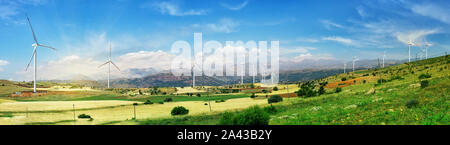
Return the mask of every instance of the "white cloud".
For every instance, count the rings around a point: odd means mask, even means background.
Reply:
[[[332,27],[344,29],[345,27],[341,25],[328,20],[321,20],[320,22],[326,27],[324,28],[331,29]]]
[[[178,4],[169,2],[158,2],[156,3],[148,3],[143,5],[143,7],[148,8],[146,7],[151,7],[155,9],[161,13],[162,14],[166,14],[174,16],[178,16],[197,15],[204,15],[208,12],[205,10],[193,10],[193,9],[185,11],[180,8]]]
[[[219,32],[226,33],[230,33],[235,32],[238,30],[236,29],[240,24],[240,23],[235,21],[235,20],[228,18],[221,18],[217,23],[199,24],[195,24],[191,26],[191,28],[198,29],[202,29],[202,31]]]
[[[120,68],[124,70],[125,74],[129,77],[144,77],[141,75],[146,75],[139,73],[135,72],[135,70],[148,71],[147,69],[151,69],[155,71],[166,71],[170,70],[172,61],[174,59],[175,55],[170,54],[166,52],[159,50],[157,51],[143,51],[128,53],[119,57],[117,60],[117,64]]]
[[[356,9],[359,15],[363,18],[367,17],[368,15],[364,8],[362,6],[358,6]]]
[[[423,16],[427,16],[438,20],[448,24],[450,24],[450,12],[449,5],[445,6],[445,3],[442,7],[438,5],[432,4],[415,4],[417,5],[412,5],[411,9],[413,12]]]
[[[297,46],[293,48],[281,48],[280,51],[280,55],[293,54],[301,54],[308,53],[310,49],[311,50],[315,50],[318,49],[314,47],[302,46]]]
[[[286,61],[294,63],[297,63],[302,62],[306,60],[311,60],[315,61],[320,60],[331,60],[336,59],[330,55],[326,54],[316,55],[314,55],[310,53],[302,53],[304,54],[299,54],[298,56],[291,58],[283,60],[284,62]]]
[[[13,16],[18,15],[22,9],[23,5],[31,5],[35,6],[43,4],[47,2],[47,0],[0,0],[0,18],[3,19],[9,19]],[[12,22],[15,23],[17,22]]]
[[[246,7],[246,6],[248,3],[248,1],[244,1],[243,3],[236,5],[232,5],[234,6],[225,3],[221,3],[222,6],[230,10],[239,10],[245,7]]]
[[[2,69],[1,66],[5,66],[9,64],[9,62],[5,60],[0,60],[0,72],[3,71],[3,67]]]
[[[339,37],[333,36],[335,37],[323,37],[322,40],[333,41],[341,43],[348,45],[354,45],[357,43],[353,40],[348,38]]]
[[[0,66],[4,66],[9,64],[9,62],[5,60],[0,60]]]
[[[315,43],[319,42],[319,40],[312,38],[296,38],[296,41],[300,42],[304,42]]]
[[[409,40],[417,42],[422,40],[419,40],[427,36],[428,35],[435,34],[441,32],[437,29],[432,29],[430,30],[418,30],[406,32],[400,33],[402,32],[398,32],[394,34],[398,41],[399,41],[405,44],[408,44]]]

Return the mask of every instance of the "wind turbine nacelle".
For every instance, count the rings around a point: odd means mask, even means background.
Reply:
[[[34,47],[37,47],[37,44],[35,43],[31,45]]]

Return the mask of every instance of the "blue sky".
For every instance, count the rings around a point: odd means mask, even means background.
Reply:
[[[281,63],[299,63],[306,60],[347,61],[353,56],[357,56],[361,59],[377,59],[386,50],[388,59],[407,59],[407,39],[412,38],[420,45],[412,48],[412,56],[421,51],[424,38],[433,43],[429,50],[430,55],[442,54],[450,49],[450,8],[450,2],[446,0],[344,0],[300,0],[296,1],[262,0],[195,0],[183,1],[179,0],[169,1],[94,0],[0,0],[0,79],[31,80],[32,71],[24,71],[32,53],[33,37],[27,24],[25,14],[29,15],[39,42],[55,47],[57,51],[42,48],[38,50],[38,72],[45,75],[40,75],[39,79],[68,79],[79,74],[95,78],[102,78],[105,70],[96,68],[106,60],[109,42],[113,43],[113,58],[124,71],[115,73],[115,77],[140,77],[136,70],[142,71],[161,70],[168,67],[168,63],[173,56],[170,52],[170,45],[177,40],[193,41],[193,32],[202,32],[204,41],[211,40],[224,41],[251,40],[260,41],[280,40]]]

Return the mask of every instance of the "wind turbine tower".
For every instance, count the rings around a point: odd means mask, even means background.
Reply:
[[[353,56],[353,60],[352,63],[353,61],[352,65],[353,63],[352,72],[356,71],[355,70],[355,63],[358,59],[357,60],[356,56]]]
[[[108,78],[107,82],[108,84],[107,83],[107,88],[110,88],[110,76],[111,68],[111,64],[115,66],[115,68],[116,68],[120,71],[119,67],[112,61],[111,56],[111,48],[112,50],[111,46],[111,42],[110,44],[109,51],[109,56],[107,62],[106,62],[103,64],[97,67],[99,68],[107,64],[108,64],[108,76],[107,80]]]
[[[428,42],[425,37],[425,58],[428,59],[428,47],[433,45],[433,44]]]
[[[411,62],[411,53],[410,55],[411,50],[410,52],[411,46],[414,46],[415,44],[416,43],[412,41],[410,37],[409,39],[408,44],[408,54],[409,58],[408,56],[408,62]]]
[[[33,53],[29,62],[25,70],[29,70],[28,69],[31,63],[31,60],[32,62],[34,57],[34,66],[33,83],[34,88],[33,92],[36,93],[36,85],[37,69],[37,48],[40,47],[44,47],[49,48],[53,50],[57,50],[55,48],[38,43],[37,39],[32,26],[29,18],[27,14],[27,20],[29,25],[32,32],[35,43],[31,45],[34,47]]]

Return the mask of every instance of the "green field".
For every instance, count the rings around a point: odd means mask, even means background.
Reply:
[[[449,96],[450,81],[449,60],[448,56],[435,58],[378,69],[361,70],[353,73],[340,74],[317,80],[311,81],[312,89],[317,92],[322,84],[325,88],[323,94],[315,94],[311,96],[303,96],[292,98],[284,98],[282,102],[272,104],[276,109],[269,112],[268,125],[398,125],[449,125],[450,121]],[[44,124],[67,125],[78,124],[99,125],[114,125],[118,124],[135,125],[212,125],[219,124],[226,114],[242,114],[244,109],[255,105],[267,108],[268,104],[264,94],[260,94],[255,98],[250,98],[251,94],[237,93],[225,94],[216,94],[195,96],[169,94],[163,95],[146,95],[142,93],[132,95],[109,90],[56,90],[48,89],[49,93],[41,96],[25,97],[10,97],[9,95],[17,91],[27,91],[31,89],[23,85],[17,85],[18,82],[1,81],[0,92],[0,124],[22,124],[39,125]],[[170,115],[170,111],[177,106],[183,106],[190,110],[188,115],[174,116]],[[92,116],[93,120],[77,119],[74,123],[72,105],[76,106],[76,114],[88,114]],[[278,90],[267,94],[272,95],[287,93],[286,85],[280,85]],[[304,82],[297,85],[293,84],[289,85],[290,92],[299,91]],[[137,102],[136,110],[137,118],[133,116],[133,104]],[[148,100],[154,103],[149,106],[142,103]],[[47,87],[60,84],[44,83]],[[163,102],[168,98],[172,98],[171,102]],[[337,88],[341,88],[342,92],[336,92]]]

